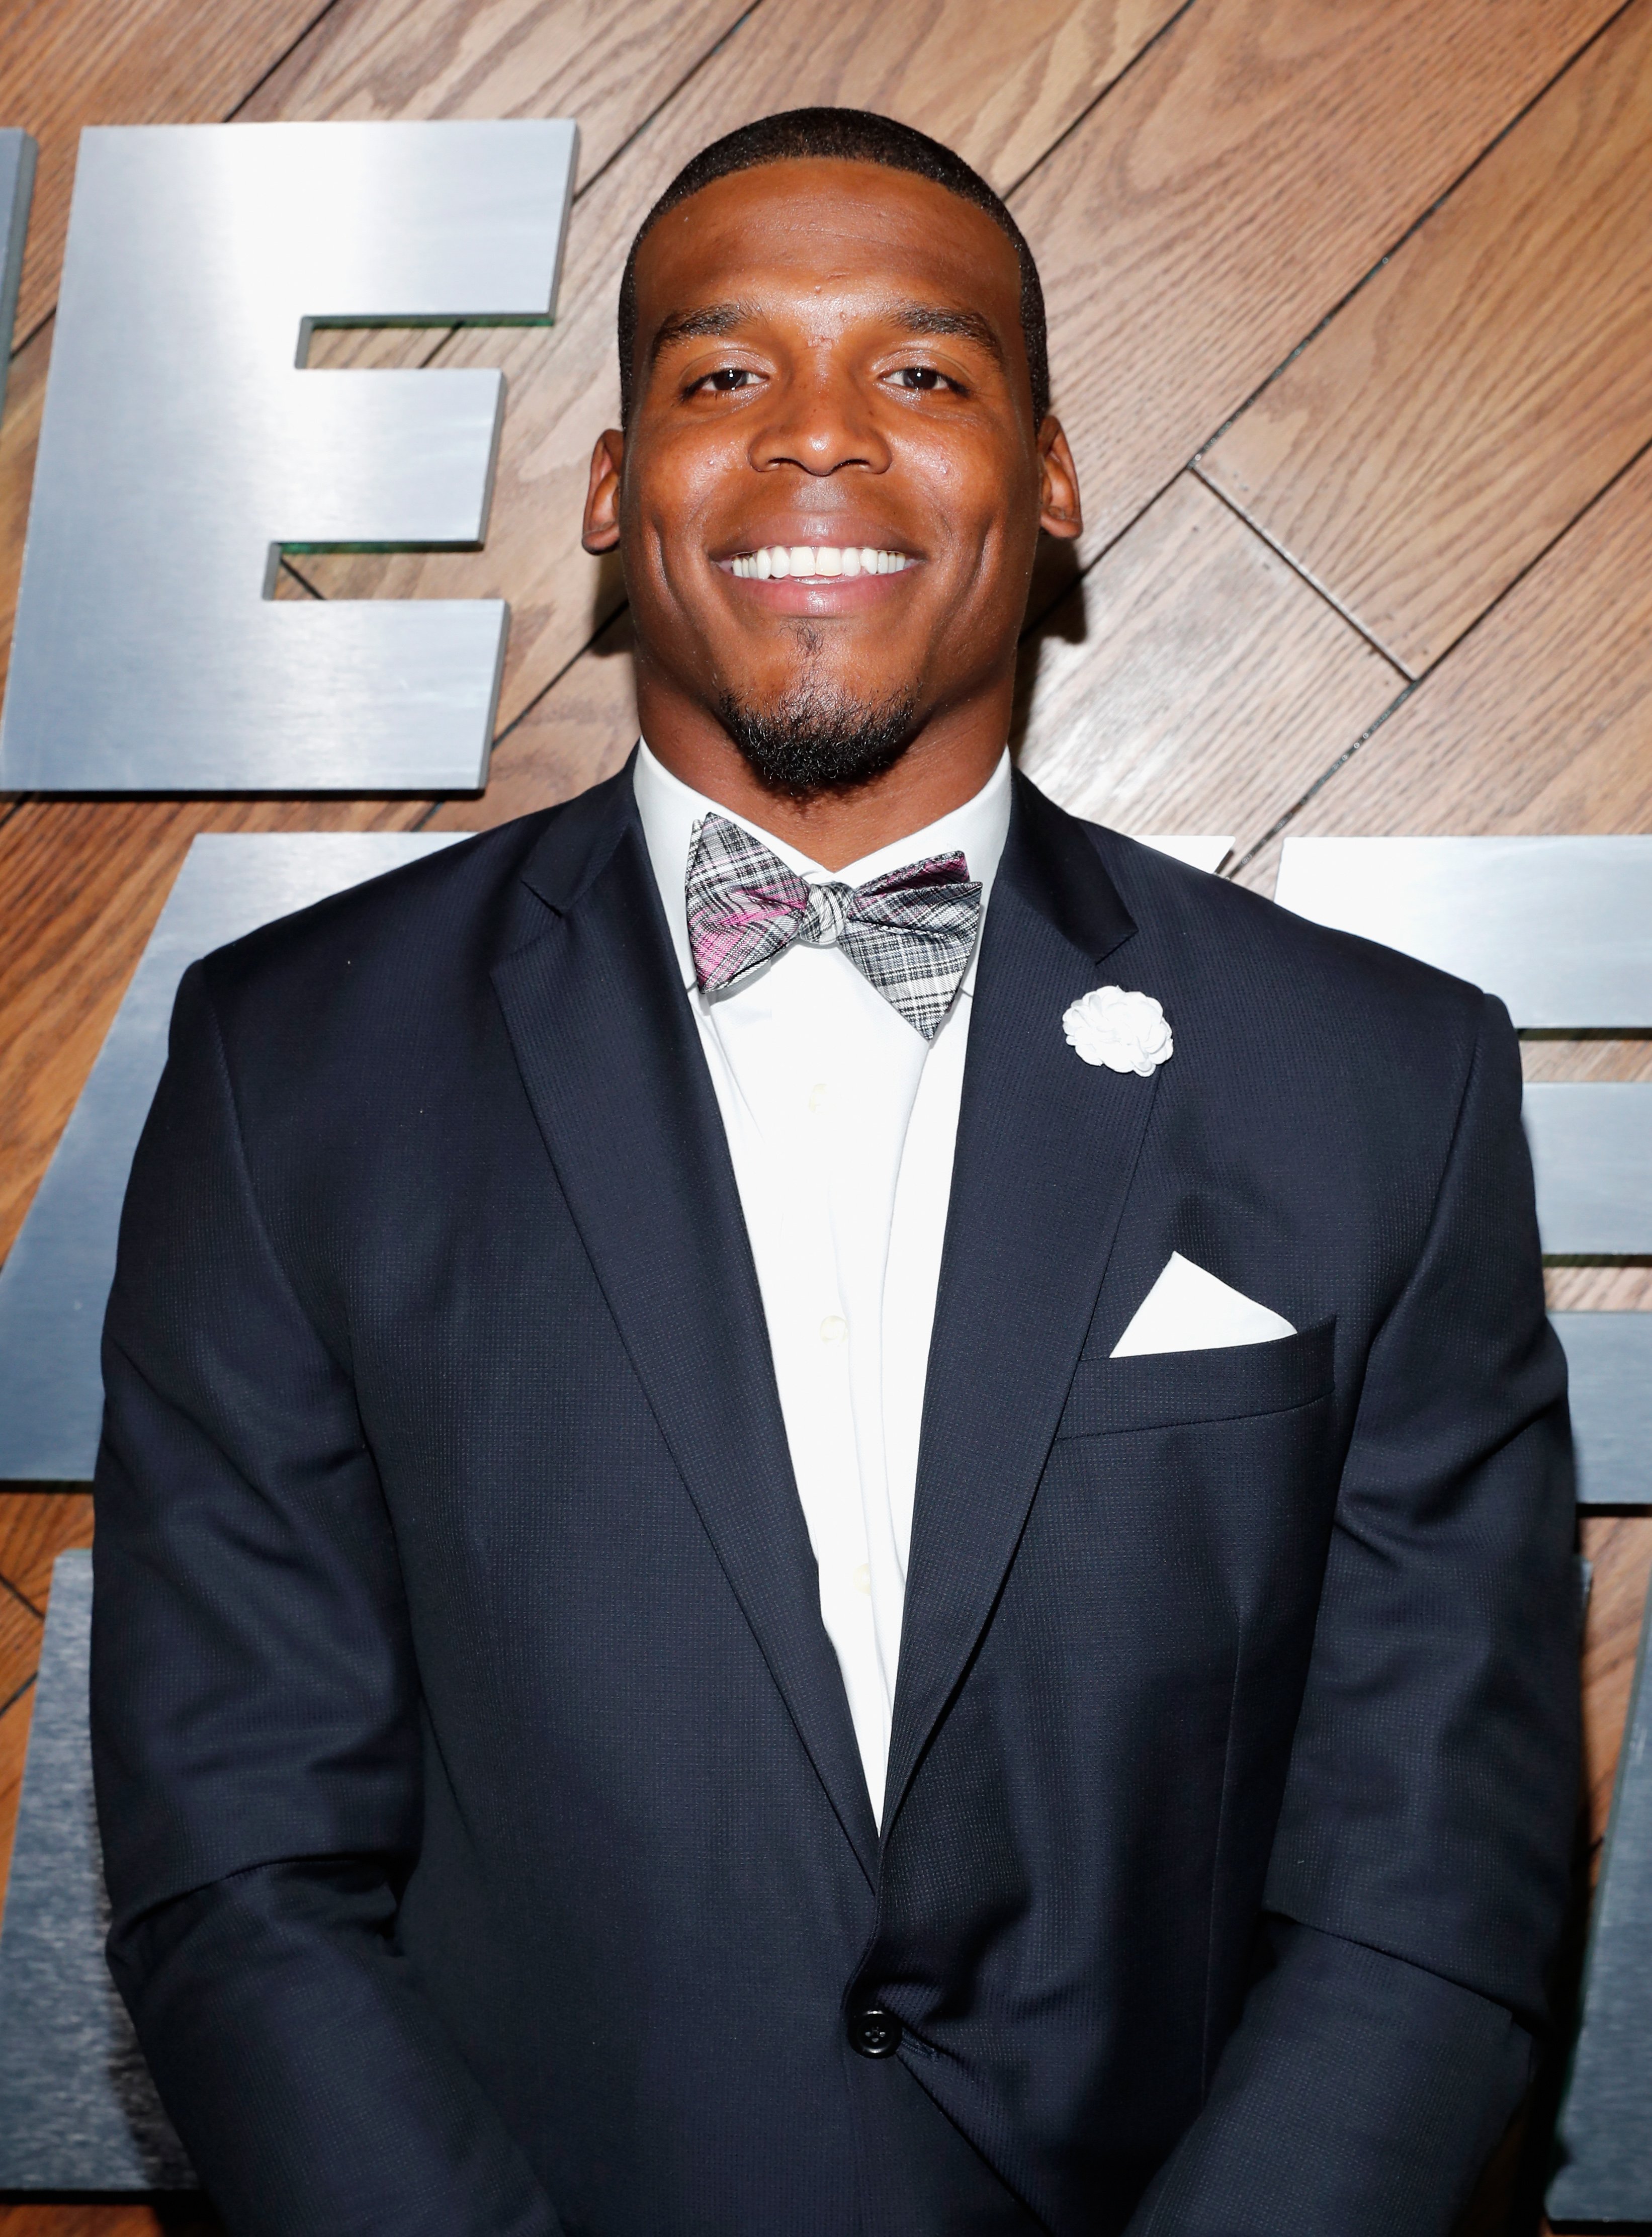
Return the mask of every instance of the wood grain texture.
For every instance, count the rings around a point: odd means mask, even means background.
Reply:
[[[0,1576],[43,1616],[47,1604],[54,1562],[58,1554],[70,1548],[90,1547],[92,1541],[93,1511],[89,1493],[34,1491],[0,1494]]]
[[[619,769],[638,736],[629,612],[622,610],[496,746],[489,788],[481,799],[448,802],[429,820],[430,829],[477,831],[573,796]]]
[[[581,127],[580,176],[591,178],[740,19],[749,0],[336,0],[317,27],[267,79],[240,113],[247,122],[573,116]]]
[[[1291,834],[1605,833],[1652,830],[1652,581],[1645,560],[1652,538],[1652,452],[1649,452],[1606,492],[1291,819]]]
[[[49,322],[11,360],[3,419],[0,424],[0,693],[3,693],[19,584],[29,508],[50,353],[51,327]]]
[[[1199,469],[1414,676],[1425,671],[1652,437],[1652,233],[1643,218],[1652,191],[1652,0],[1638,0],[1576,62],[1207,453]]]
[[[1173,0],[1044,0],[1010,13],[967,0],[852,0],[825,12],[812,0],[764,0],[574,208],[556,323],[551,329],[463,330],[439,348],[432,363],[503,367],[509,388],[487,546],[477,553],[306,557],[305,576],[328,597],[509,597],[513,612],[499,717],[502,729],[513,723],[611,617],[622,597],[618,576],[581,553],[578,528],[591,449],[601,430],[618,420],[618,376],[613,330],[619,276],[631,238],[657,195],[691,155],[727,129],[780,108],[812,102],[872,106],[949,141],[997,184],[1009,187],[1052,137],[1074,122],[1173,11]],[[379,361],[377,339],[346,354],[330,349],[326,363]]]
[[[56,300],[79,133],[83,125],[213,121],[226,117],[323,11],[326,0],[8,0],[0,39],[0,123],[27,129],[39,142],[39,162],[16,324],[17,336],[27,337]]]
[[[0,1711],[0,1917],[3,1913],[3,1893],[9,1870],[25,1759],[33,1698],[31,1686]]]
[[[38,1664],[43,1618],[9,1587],[0,1583],[0,1704],[9,1703],[33,1677]]]
[[[1088,552],[1106,544],[1194,455],[1611,14],[1617,0],[1548,0],[1540,7],[1497,8],[1479,0],[1201,0],[1036,174],[1014,205],[1039,258],[1051,312],[1054,394],[1087,481]]]
[[[1068,808],[1127,831],[1233,832],[1241,850],[1268,828],[1282,788],[1302,784],[1393,702],[1405,680],[1195,477],[1184,474],[1137,522],[1026,642],[1017,717],[1022,768]]]

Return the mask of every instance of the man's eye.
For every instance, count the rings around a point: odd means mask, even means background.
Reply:
[[[910,392],[931,393],[939,388],[952,385],[933,367],[922,366],[900,367],[894,376],[897,384]]]
[[[757,375],[746,367],[727,366],[719,369],[706,377],[695,386],[719,394],[734,393],[754,382]]]

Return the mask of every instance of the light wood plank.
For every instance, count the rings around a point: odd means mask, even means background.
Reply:
[[[580,175],[591,178],[738,21],[749,0],[337,0],[317,28],[268,78],[240,113],[248,121],[573,116],[581,127]]]
[[[1652,584],[1645,562],[1652,534],[1652,451],[1648,452],[1581,519],[1304,806],[1287,828],[1294,834],[1608,833],[1652,830]]]
[[[27,337],[56,300],[79,130],[88,124],[210,121],[226,116],[324,10],[323,0],[9,0],[0,45],[0,122],[28,129],[40,143],[39,162],[16,332]]]
[[[1339,746],[1359,735],[1404,689],[1404,679],[1194,476],[1183,475],[1087,576],[1023,648],[1021,766],[1072,811],[1133,833],[1157,830],[1233,832],[1241,850],[1269,826],[1281,794],[1302,788]]]
[[[448,802],[431,817],[429,828],[463,831],[481,830],[573,796],[619,769],[638,736],[629,612],[622,610],[496,746],[490,782],[482,798]]]
[[[1002,186],[1009,186],[1052,136],[1076,120],[1172,11],[1172,0],[1039,0],[1009,15],[968,0],[931,0],[894,10],[884,0],[853,0],[826,12],[813,0],[765,0],[574,208],[556,327],[459,333],[437,354],[439,364],[503,366],[510,386],[488,542],[479,553],[306,557],[306,576],[327,596],[508,597],[513,618],[501,703],[501,726],[513,723],[611,617],[622,597],[618,577],[580,552],[579,522],[590,451],[601,430],[618,419],[618,383],[613,327],[619,274],[632,236],[655,199],[692,153],[734,125],[785,106],[811,102],[868,105],[948,140]],[[1004,88],[1005,56],[1022,57]]]
[[[1652,233],[1644,218],[1652,193],[1652,0],[1636,0],[1208,452],[1200,469],[1413,676],[1423,674],[1652,437]]]
[[[1201,0],[1030,181],[1014,205],[1039,257],[1053,311],[1051,339],[1056,407],[1067,421],[1087,488],[1088,552],[1107,544],[1194,455],[1612,13],[1617,0],[1545,0],[1544,6],[1491,10],[1478,0]]]

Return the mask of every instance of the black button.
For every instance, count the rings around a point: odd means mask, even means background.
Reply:
[[[865,2057],[877,2059],[894,2055],[902,2039],[902,2024],[895,2015],[879,2007],[868,2007],[851,2014],[848,2023],[849,2039],[854,2049]]]

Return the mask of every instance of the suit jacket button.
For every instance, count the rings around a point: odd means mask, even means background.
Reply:
[[[874,2059],[890,2056],[898,2049],[902,2037],[902,2025],[897,2016],[875,2005],[851,2013],[848,2023],[849,2039],[853,2049],[863,2056]]]

